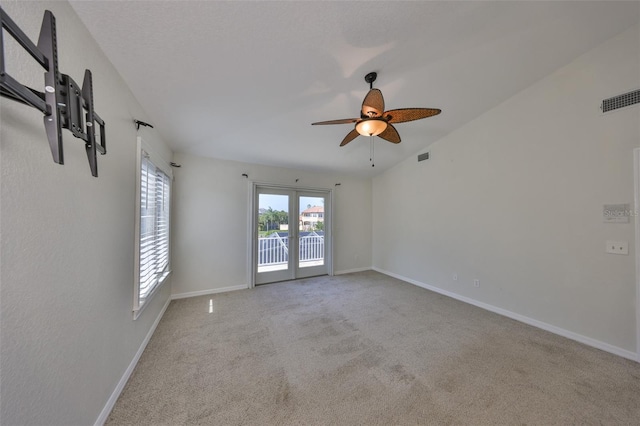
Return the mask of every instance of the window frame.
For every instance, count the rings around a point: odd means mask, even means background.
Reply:
[[[135,258],[134,277],[133,312],[133,319],[137,320],[145,308],[167,280],[172,271],[171,264],[171,226],[173,178],[172,170],[169,164],[160,156],[156,153],[149,143],[138,136],[137,141],[136,172],[136,191],[135,214]],[[141,198],[142,194],[142,174],[143,158],[145,158],[168,177],[169,184],[168,215],[168,263],[161,273],[156,284],[142,301],[140,297],[140,268],[141,224],[142,202]]]

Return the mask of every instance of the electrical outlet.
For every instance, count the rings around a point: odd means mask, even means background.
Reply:
[[[606,253],[624,255],[628,255],[628,241],[617,241],[607,240],[606,243]]]
[[[475,286],[473,287],[478,287],[480,286],[480,282],[479,279],[474,279],[473,285]]]
[[[457,273],[454,273],[452,276],[453,281],[457,281],[458,280],[458,276]]]

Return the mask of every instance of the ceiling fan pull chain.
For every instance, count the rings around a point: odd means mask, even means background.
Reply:
[[[374,161],[375,151],[374,144],[374,140],[373,136],[370,136],[370,161],[372,165],[372,167],[375,167]]]

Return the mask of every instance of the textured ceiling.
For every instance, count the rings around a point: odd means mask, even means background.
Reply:
[[[639,22],[640,2],[391,2],[321,2],[71,1],[73,7],[148,113],[151,122],[175,152],[300,169],[343,172],[365,176],[372,176],[423,150],[436,140],[534,83],[598,44]],[[369,163],[369,138],[360,137],[343,148],[338,145],[353,125],[311,126],[310,122],[356,117],[368,88],[363,75],[376,70],[379,78],[374,85],[383,91],[387,109],[410,107],[442,108],[443,113],[435,117],[396,125],[403,142],[396,146],[375,137],[375,169]]]

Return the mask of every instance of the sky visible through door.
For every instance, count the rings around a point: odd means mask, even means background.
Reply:
[[[274,210],[283,211],[281,210],[288,211],[288,199],[282,195],[268,194],[260,194],[259,203],[259,207],[267,209],[270,207]],[[324,206],[324,199],[316,197],[304,197],[303,195],[300,199],[299,213],[306,209],[308,205],[314,206],[315,205]]]

